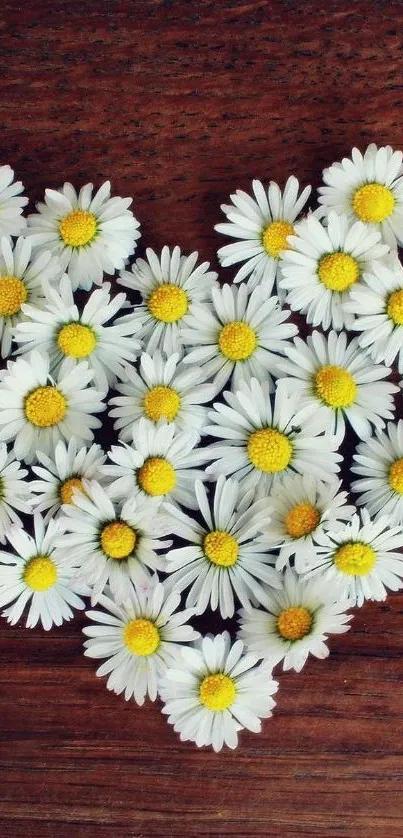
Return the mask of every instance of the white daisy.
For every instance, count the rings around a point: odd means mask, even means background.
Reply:
[[[177,428],[183,430],[201,430],[206,422],[207,412],[205,403],[211,401],[215,394],[215,386],[206,382],[206,371],[198,367],[190,369],[181,361],[179,351],[168,357],[156,349],[152,356],[147,353],[141,353],[138,373],[132,366],[126,365],[124,372],[120,374],[122,382],[117,384],[115,388],[120,395],[111,399],[109,403],[113,408],[108,414],[116,419],[114,426],[123,441],[128,442],[132,440],[132,425],[143,416],[155,423],[159,421],[174,422]]]
[[[316,537],[316,554],[315,565],[308,572],[310,576],[320,575],[329,587],[342,583],[344,596],[351,600],[353,605],[362,606],[365,600],[385,600],[388,589],[394,591],[401,589],[403,574],[403,555],[400,551],[403,546],[403,531],[401,526],[391,526],[390,517],[382,516],[371,522],[368,510],[362,509],[361,514],[362,522],[359,515],[355,515],[345,528],[330,532],[319,532]]]
[[[181,337],[187,349],[183,363],[202,368],[207,377],[214,378],[217,393],[233,375],[233,387],[236,388],[241,380],[249,381],[251,377],[271,380],[270,373],[276,374],[276,361],[279,354],[283,354],[285,342],[299,331],[293,323],[286,323],[290,313],[279,306],[277,297],[266,298],[260,286],[250,294],[246,286],[233,287],[226,285],[212,290],[212,307],[198,307],[196,313],[190,316]]]
[[[346,419],[360,438],[370,437],[373,427],[380,429],[385,425],[384,419],[392,419],[395,411],[393,395],[400,389],[389,381],[381,381],[391,373],[390,369],[382,365],[374,365],[360,348],[357,339],[352,339],[348,344],[346,332],[337,333],[333,331],[326,336],[316,330],[304,341],[298,337],[285,349],[288,359],[279,359],[279,367],[286,376],[283,382],[289,392],[297,395],[305,403],[322,408],[326,413],[328,430],[336,435],[341,443],[345,433]]]
[[[16,460],[13,451],[7,452],[7,448],[5,444],[0,444],[0,542],[4,543],[7,530],[12,523],[22,526],[22,522],[16,511],[17,510],[25,514],[31,514],[31,507],[29,503],[32,485],[25,480],[28,474],[27,470],[22,468],[20,462]]]
[[[377,230],[381,232],[383,240],[391,247],[396,247],[396,243],[403,244],[403,172],[402,161],[403,155],[401,151],[395,151],[389,146],[377,148],[376,144],[370,144],[363,155],[356,147],[352,149],[351,158],[345,158],[340,162],[334,163],[323,171],[324,186],[319,188],[319,201],[325,214],[334,209],[338,213],[344,213],[354,220],[359,220],[371,230]]]
[[[127,597],[132,583],[139,587],[149,584],[150,572],[163,569],[162,558],[158,556],[156,551],[171,547],[172,541],[162,541],[160,537],[167,534],[168,529],[166,519],[157,513],[157,504],[154,500],[133,497],[123,502],[113,502],[98,482],[82,479],[83,491],[75,489],[73,495],[73,504],[64,504],[61,520],[65,532],[61,535],[58,543],[62,554],[67,556],[73,553],[80,566],[76,577],[92,587],[92,604],[96,603],[108,583],[113,597],[120,603]]]
[[[102,394],[93,388],[87,386],[93,375],[85,361],[72,369],[69,358],[61,366],[56,381],[50,378],[49,370],[50,362],[48,357],[35,351],[25,358],[19,358],[13,362],[8,362],[7,370],[3,371],[0,381],[0,440],[6,442],[13,440],[15,454],[18,459],[23,459],[29,464],[33,462],[38,451],[49,455],[53,451],[59,439],[67,439],[75,435],[78,441],[92,441],[93,437],[92,429],[100,427],[102,422],[92,414],[105,410],[105,406],[101,400]]]
[[[49,250],[59,258],[63,270],[67,271],[74,290],[80,287],[89,290],[93,283],[101,285],[104,273],[112,275],[115,271],[123,268],[128,257],[134,253],[136,241],[140,236],[139,223],[128,208],[132,202],[131,198],[110,197],[111,185],[107,180],[92,197],[93,185],[89,183],[82,187],[78,194],[70,183],[65,183],[60,190],[45,189],[45,203],[37,203],[37,213],[29,215],[27,234],[31,239],[34,246],[40,251]]]
[[[307,473],[300,475],[286,475],[283,480],[276,483],[274,488],[267,498],[266,513],[270,518],[268,526],[265,521],[262,527],[263,536],[261,540],[267,549],[280,548],[279,556],[276,565],[277,570],[281,571],[289,562],[291,557],[295,555],[295,568],[298,573],[304,572],[307,563],[312,563],[315,553],[312,539],[318,530],[334,529],[350,519],[355,510],[353,506],[346,504],[347,491],[340,491],[341,481],[334,479],[330,482],[326,483]]]
[[[5,235],[10,236],[18,236],[24,229],[26,225],[26,220],[22,216],[22,209],[28,202],[28,198],[21,195],[24,188],[21,181],[13,181],[14,175],[13,169],[8,165],[4,165],[0,167],[0,237]]]
[[[239,485],[236,481],[220,476],[214,488],[214,499],[210,505],[206,489],[200,481],[196,481],[195,492],[203,524],[185,514],[178,508],[166,502],[163,509],[172,518],[170,526],[173,533],[186,541],[189,545],[171,550],[167,553],[165,570],[169,575],[166,582],[169,589],[181,592],[190,586],[186,601],[187,607],[195,607],[196,613],[202,614],[210,604],[213,611],[219,609],[222,618],[232,617],[234,613],[234,595],[246,607],[250,606],[251,599],[263,603],[267,602],[267,588],[280,586],[280,577],[272,567],[274,560],[257,541],[256,537],[269,523],[269,513],[264,511],[265,501],[252,503],[252,493],[241,494]]]
[[[157,699],[159,681],[166,668],[176,661],[184,644],[196,639],[200,636],[187,622],[193,614],[192,610],[176,611],[180,603],[180,596],[175,594],[167,595],[162,584],[158,583],[146,591],[130,591],[125,603],[119,606],[109,596],[102,596],[99,603],[105,610],[89,611],[85,614],[93,623],[82,630],[89,639],[84,644],[86,657],[106,659],[97,671],[97,676],[108,675],[107,688],[117,694],[123,693],[126,701],[132,698],[140,706],[148,695],[152,702]]]
[[[206,470],[207,474],[234,474],[242,484],[242,491],[257,490],[262,495],[267,494],[273,483],[290,472],[303,473],[307,471],[325,482],[330,482],[339,469],[340,455],[334,452],[338,443],[337,438],[329,434],[324,435],[327,418],[326,412],[314,404],[301,407],[297,395],[289,396],[283,386],[278,385],[271,399],[268,383],[252,379],[249,385],[242,381],[236,394],[228,392],[223,393],[226,404],[217,402],[209,416],[212,424],[207,426],[205,432],[221,440],[206,448],[210,459],[216,459]]]
[[[339,216],[333,211],[326,220],[326,227],[312,214],[298,224],[295,235],[289,237],[289,248],[282,253],[280,288],[287,294],[286,299],[292,310],[303,313],[307,317],[307,322],[315,327],[321,324],[324,329],[332,327],[336,329],[349,328],[354,317],[345,310],[344,304],[362,277],[364,271],[371,269],[374,262],[388,252],[388,247],[381,243],[381,236],[378,231],[365,228],[364,224],[360,222],[351,223],[346,216]]]
[[[354,455],[354,465],[350,467],[353,473],[359,475],[360,479],[351,482],[351,490],[360,494],[356,503],[361,506],[365,505],[372,517],[381,513],[388,516],[394,524],[403,525],[403,420],[399,420],[396,424],[388,423],[386,432],[377,432],[375,436],[359,444]]]
[[[102,467],[106,457],[99,445],[94,444],[89,448],[79,446],[75,437],[71,437],[67,444],[60,439],[50,457],[38,450],[37,457],[40,465],[32,466],[32,470],[40,479],[31,481],[29,485],[30,490],[35,493],[32,503],[36,510],[41,512],[46,511],[45,522],[54,516],[60,509],[63,504],[73,503],[73,494],[75,489],[83,490],[83,478],[101,483],[105,480]]]
[[[44,283],[56,282],[60,277],[60,267],[58,261],[47,251],[38,256],[32,256],[32,246],[29,240],[20,237],[13,247],[8,237],[3,237],[0,242],[0,321],[1,355],[5,359],[10,353],[13,333],[13,329],[24,317],[23,311],[26,301],[34,305],[42,305],[44,300]]]
[[[198,648],[182,648],[182,660],[173,668],[168,669],[160,684],[160,694],[164,704],[162,712],[168,716],[168,721],[179,734],[181,741],[194,741],[198,747],[212,745],[215,752],[219,752],[224,744],[233,750],[238,744],[238,732],[244,728],[256,733],[261,732],[261,719],[270,717],[275,703],[272,697],[279,685],[271,677],[271,669],[266,662],[259,663],[256,657],[244,652],[243,643],[239,640],[232,644],[229,633],[224,632],[214,637],[204,637],[198,644]]]
[[[373,264],[370,271],[364,275],[365,284],[359,285],[351,291],[350,298],[344,307],[354,318],[350,328],[360,333],[357,338],[360,346],[369,352],[373,360],[377,363],[382,361],[389,365],[393,364],[397,357],[399,373],[403,373],[403,272],[401,264],[396,261],[393,267],[382,264]]]
[[[271,668],[283,660],[283,670],[301,671],[310,654],[319,659],[324,659],[330,654],[326,643],[329,634],[339,634],[347,632],[351,628],[348,624],[352,616],[345,613],[352,605],[345,599],[341,602],[335,602],[335,591],[327,589],[322,580],[303,580],[288,567],[283,577],[283,588],[269,593],[270,604],[265,611],[259,609],[241,610],[239,636],[243,641],[247,650],[268,661]]]
[[[175,247],[172,252],[164,245],[160,257],[149,247],[146,251],[147,260],[139,259],[133,264],[130,272],[126,270],[121,273],[118,282],[124,286],[139,292],[143,303],[135,307],[132,315],[141,327],[147,352],[152,355],[159,346],[168,356],[177,351],[182,342],[181,335],[183,327],[199,303],[210,301],[212,288],[216,285],[217,273],[209,270],[209,263],[205,262],[196,267],[198,256],[197,251],[186,257],[182,255],[179,247]]]
[[[236,239],[235,243],[228,244],[218,250],[218,257],[223,267],[231,266],[240,262],[244,263],[237,272],[234,278],[236,284],[250,275],[249,285],[252,289],[258,284],[262,283],[266,295],[270,295],[276,278],[279,273],[279,259],[282,252],[287,246],[287,239],[294,231],[294,222],[304,207],[311,191],[311,187],[307,186],[298,197],[299,181],[293,176],[288,178],[282,193],[277,183],[271,181],[266,191],[260,180],[252,180],[253,197],[240,189],[230,196],[232,204],[220,206],[227,218],[227,222],[215,225],[215,229],[219,232]]]
[[[160,421],[157,425],[143,418],[133,425],[133,448],[127,445],[113,446],[107,454],[113,465],[105,465],[103,469],[108,478],[115,478],[108,489],[113,497],[127,497],[134,494],[139,494],[144,497],[158,498],[159,502],[168,498],[192,509],[198,508],[194,492],[195,479],[205,479],[204,471],[196,467],[204,464],[210,458],[208,448],[195,448],[200,438],[196,431],[177,431],[174,423],[168,424]]]
[[[99,389],[106,392],[115,383],[117,375],[122,373],[124,362],[133,362],[140,350],[140,343],[135,336],[136,326],[133,320],[125,317],[110,326],[109,321],[115,316],[126,300],[126,295],[121,293],[112,298],[110,294],[111,284],[107,283],[92,293],[81,311],[75,303],[70,280],[65,274],[60,283],[60,290],[48,289],[47,300],[40,305],[23,305],[23,313],[29,319],[19,325],[14,333],[14,337],[19,346],[19,354],[37,349],[49,354],[51,363],[51,373],[57,372],[63,360],[68,356],[74,365],[83,360],[87,361],[94,374],[94,385]]]
[[[34,538],[17,525],[11,526],[7,533],[7,538],[16,553],[0,551],[0,607],[9,606],[2,614],[13,626],[20,619],[25,608],[29,604],[26,626],[33,629],[39,622],[47,631],[54,625],[60,625],[73,617],[73,610],[85,608],[81,595],[89,595],[89,589],[75,580],[75,563],[71,560],[61,559],[55,543],[60,533],[60,522],[51,520],[46,529],[40,513],[34,513]]]

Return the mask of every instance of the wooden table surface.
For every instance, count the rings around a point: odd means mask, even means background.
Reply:
[[[57,187],[66,179],[78,184],[111,178],[116,195],[134,195],[136,214],[142,222],[143,246],[181,245],[185,251],[196,249],[214,264],[219,239],[212,227],[220,218],[219,205],[235,187],[247,187],[252,177],[283,181],[290,172],[318,186],[323,165],[373,141],[402,147],[403,4],[384,0],[301,2],[157,0],[24,0],[3,0],[0,16],[0,55],[1,163],[12,163],[33,199],[41,198],[45,186]],[[403,596],[392,596],[385,604],[367,606],[358,613],[350,633],[331,643],[332,653],[327,662],[310,661],[301,675],[280,675],[279,707],[260,736],[244,733],[238,751],[215,754],[180,744],[154,705],[138,708],[109,693],[94,674],[95,664],[82,656],[81,620],[50,633],[0,626],[0,835],[9,838],[155,838],[333,836],[378,838],[403,835],[402,756]]]

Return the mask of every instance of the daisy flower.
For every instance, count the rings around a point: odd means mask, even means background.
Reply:
[[[151,571],[163,569],[162,560],[155,551],[171,547],[171,541],[162,541],[159,537],[167,533],[166,519],[162,516],[158,516],[156,502],[150,499],[134,498],[114,503],[98,482],[82,479],[83,491],[75,489],[73,495],[73,504],[64,504],[61,522],[65,532],[61,535],[58,544],[63,555],[74,554],[80,567],[76,578],[92,587],[92,604],[96,603],[108,583],[113,597],[120,603],[127,597],[132,583],[139,587],[149,585]]]
[[[394,591],[401,589],[403,573],[403,555],[400,551],[403,546],[403,531],[401,526],[391,526],[390,517],[382,516],[371,522],[368,511],[364,509],[361,513],[361,521],[359,515],[354,515],[345,528],[330,532],[320,532],[315,536],[316,550],[315,564],[308,572],[309,576],[320,575],[330,588],[342,584],[342,593],[355,605],[362,606],[365,600],[385,600],[388,589]]]
[[[122,382],[117,384],[115,388],[120,395],[112,398],[109,403],[113,408],[108,414],[116,419],[114,426],[123,441],[128,442],[132,440],[132,424],[143,417],[155,423],[164,420],[169,423],[174,422],[178,429],[200,431],[206,422],[207,412],[204,404],[212,400],[215,394],[215,387],[206,381],[206,371],[198,367],[191,369],[180,360],[180,353],[176,352],[168,356],[156,349],[152,356],[147,353],[141,353],[138,373],[132,366],[126,365],[124,372],[120,374]]]
[[[397,262],[392,266],[373,264],[371,269],[364,277],[365,283],[352,289],[349,300],[344,307],[354,319],[350,328],[359,333],[357,338],[360,346],[367,351],[376,363],[382,361],[389,365],[393,364],[397,357],[399,373],[403,373],[403,272],[401,264]]]
[[[391,373],[391,369],[381,365],[375,366],[360,348],[356,338],[347,343],[348,338],[345,332],[338,334],[333,331],[327,336],[315,331],[304,341],[297,337],[285,350],[288,359],[279,359],[279,369],[287,376],[283,381],[288,391],[297,395],[303,402],[324,410],[327,417],[327,426],[330,433],[336,434],[340,442],[344,439],[346,420],[361,439],[370,436],[373,427],[380,429],[385,425],[384,419],[392,419],[395,411],[393,396],[400,388],[388,381],[381,381]]]
[[[145,341],[145,348],[151,356],[157,347],[162,349],[168,356],[176,352],[182,341],[181,337],[183,327],[199,303],[210,301],[212,288],[216,285],[217,272],[209,271],[209,263],[205,262],[196,267],[198,256],[197,251],[186,257],[182,255],[179,247],[175,247],[172,252],[164,245],[160,258],[150,247],[146,251],[147,260],[139,259],[132,265],[131,271],[123,271],[118,280],[122,285],[140,293],[143,302],[133,309],[133,317],[142,329],[142,336]]]
[[[330,593],[321,580],[303,580],[288,567],[283,577],[283,586],[281,590],[269,592],[270,604],[265,611],[259,609],[241,610],[239,636],[243,641],[248,651],[268,661],[271,667],[282,661],[284,671],[293,669],[297,672],[301,671],[310,654],[319,659],[324,659],[330,654],[326,642],[329,634],[339,634],[347,632],[351,628],[348,624],[352,616],[345,613],[352,605],[345,599],[341,602],[334,602],[335,592]]]
[[[75,188],[69,183],[65,183],[60,190],[45,189],[45,203],[37,203],[37,212],[29,216],[27,234],[38,251],[49,250],[59,258],[63,271],[67,272],[74,290],[78,288],[90,289],[93,283],[98,285],[102,283],[104,273],[112,275],[115,271],[123,268],[128,257],[134,253],[136,241],[140,236],[139,223],[128,208],[132,202],[131,198],[110,197],[111,185],[107,180],[93,196],[93,185],[88,183],[77,193]]]
[[[46,511],[45,522],[54,516],[60,509],[63,504],[73,503],[73,494],[75,489],[83,490],[82,479],[93,480],[102,483],[105,479],[101,469],[106,457],[99,445],[94,444],[89,448],[84,446],[79,447],[76,438],[72,436],[66,444],[62,439],[57,443],[50,457],[38,450],[37,457],[40,465],[32,466],[32,470],[39,479],[31,481],[29,485],[30,490],[35,493],[32,503],[36,510],[41,512]]]
[[[140,342],[135,338],[136,325],[126,317],[110,326],[109,321],[115,316],[126,300],[126,295],[121,293],[112,298],[110,294],[111,284],[105,283],[91,294],[81,312],[74,301],[71,282],[65,274],[60,283],[60,290],[48,289],[47,300],[39,306],[23,304],[23,311],[28,320],[19,324],[13,335],[19,346],[18,355],[36,349],[49,354],[51,363],[51,373],[57,372],[63,360],[67,357],[71,359],[73,366],[85,359],[94,374],[94,385],[99,389],[106,392],[116,382],[116,376],[122,373],[124,362],[133,362],[140,350]]]
[[[389,422],[385,432],[376,432],[376,436],[371,438],[357,446],[351,471],[361,478],[351,483],[351,490],[360,494],[356,503],[361,506],[365,505],[372,516],[382,513],[388,516],[394,524],[403,525],[403,420],[399,420],[396,424]]]
[[[28,198],[20,195],[24,188],[21,181],[13,181],[14,177],[14,170],[8,165],[0,166],[0,237],[5,236],[18,236],[24,229],[26,225],[25,218],[22,217],[22,209],[28,202]]]
[[[205,479],[204,471],[196,467],[204,464],[210,458],[208,449],[195,448],[200,438],[196,431],[177,431],[174,423],[168,424],[160,421],[157,425],[143,418],[133,425],[132,436],[133,440],[132,447],[124,444],[120,446],[113,446],[107,454],[113,465],[105,465],[103,469],[108,478],[115,478],[108,489],[113,497],[127,497],[134,494],[147,498],[158,498],[159,502],[170,499],[192,509],[198,508],[194,493],[194,484],[196,479]]]
[[[152,702],[157,699],[159,681],[166,668],[176,661],[184,644],[196,639],[200,636],[187,622],[194,613],[190,610],[177,610],[180,603],[180,596],[176,594],[167,595],[162,584],[158,583],[146,591],[130,590],[124,604],[119,606],[108,596],[101,596],[99,603],[104,610],[88,611],[85,615],[93,622],[82,630],[89,639],[84,644],[86,657],[105,660],[96,672],[97,676],[108,675],[107,688],[117,694],[123,693],[126,701],[132,698],[140,706],[148,695]]]
[[[338,442],[335,436],[323,433],[326,425],[326,413],[315,404],[300,407],[297,395],[289,396],[284,387],[278,385],[274,395],[271,399],[268,383],[252,379],[249,385],[242,381],[236,394],[225,392],[223,396],[226,404],[217,402],[209,416],[212,423],[205,428],[206,433],[221,440],[206,449],[210,459],[216,459],[206,470],[208,475],[233,474],[242,484],[242,491],[257,490],[260,495],[266,495],[273,483],[290,472],[304,473],[308,472],[326,482],[333,480],[334,474],[338,472],[341,456],[335,452]]]
[[[30,495],[32,484],[28,484],[25,479],[28,474],[28,470],[22,468],[20,462],[16,460],[13,451],[8,452],[5,444],[0,444],[0,542],[4,543],[8,527],[13,523],[22,526],[22,523],[16,511],[27,514],[31,514],[31,507],[29,503]]]
[[[30,535],[19,526],[14,525],[7,531],[7,538],[15,552],[0,551],[0,607],[9,606],[2,614],[10,624],[15,625],[21,617],[25,608],[29,604],[26,626],[33,629],[40,622],[45,630],[50,630],[53,625],[60,625],[73,617],[73,610],[80,610],[86,607],[80,595],[89,595],[89,589],[75,580],[75,564],[71,561],[62,560],[56,547],[56,541],[60,533],[60,522],[51,520],[46,529],[40,513],[34,513],[34,536]]]
[[[161,711],[168,716],[168,721],[179,734],[181,741],[193,741],[199,747],[212,745],[214,751],[219,752],[225,745],[234,750],[238,744],[238,732],[244,728],[256,733],[261,732],[261,719],[270,717],[275,703],[272,697],[279,685],[271,677],[271,669],[266,662],[259,663],[256,657],[244,652],[243,643],[239,640],[232,644],[229,633],[224,632],[214,637],[207,636],[198,642],[198,648],[182,648],[182,658],[175,667],[169,668],[161,681],[160,694],[164,705]]]
[[[319,188],[319,201],[325,215],[331,210],[346,214],[352,219],[361,221],[368,229],[380,231],[384,241],[391,247],[396,248],[396,243],[403,244],[403,172],[402,161],[403,155],[401,151],[395,151],[389,146],[377,148],[376,144],[370,144],[363,155],[356,147],[352,149],[351,158],[345,158],[340,162],[334,163],[323,171],[324,186]]]
[[[270,295],[276,278],[279,273],[279,263],[280,255],[287,246],[287,237],[294,233],[294,223],[304,207],[311,191],[311,187],[307,186],[298,197],[299,183],[295,176],[288,177],[283,193],[273,180],[266,190],[260,180],[252,180],[253,197],[240,189],[230,196],[232,204],[220,206],[227,218],[227,222],[216,225],[215,230],[237,240],[236,242],[226,245],[218,250],[218,257],[222,266],[227,267],[242,262],[233,280],[237,283],[250,276],[248,285],[252,288],[261,283],[266,295]]]
[[[166,582],[170,590],[181,592],[190,586],[186,601],[187,607],[195,607],[196,613],[202,614],[210,604],[212,610],[219,610],[223,619],[234,616],[234,594],[245,607],[250,607],[250,599],[266,604],[268,587],[280,587],[280,577],[273,568],[274,558],[267,554],[255,538],[269,523],[269,513],[264,511],[262,502],[252,503],[251,492],[241,497],[240,486],[236,481],[220,476],[215,486],[213,500],[210,505],[206,489],[200,481],[196,481],[195,493],[203,524],[185,514],[178,508],[166,502],[163,510],[172,518],[170,528],[173,533],[188,542],[187,546],[171,550],[167,553],[165,572],[170,574]]]
[[[34,350],[26,359],[21,358],[9,363],[0,380],[0,441],[8,442],[13,440],[15,454],[18,459],[23,459],[29,464],[33,462],[38,451],[49,455],[54,449],[59,439],[76,436],[77,440],[92,441],[93,437],[92,429],[100,427],[102,422],[92,414],[105,410],[105,406],[101,400],[102,394],[93,388],[87,386],[93,375],[86,362],[82,362],[73,369],[68,358],[61,366],[56,381],[50,378],[49,368],[50,362],[48,357]]]
[[[267,498],[266,513],[269,517],[269,525],[265,522],[261,529],[263,533],[261,540],[267,548],[280,548],[279,556],[276,565],[277,571],[282,571],[289,562],[291,556],[295,556],[295,568],[299,574],[305,570],[307,563],[312,563],[315,553],[313,538],[319,530],[337,528],[350,519],[355,510],[353,506],[346,504],[347,492],[340,491],[341,481],[334,479],[326,484],[309,473],[299,475],[286,475],[283,480],[276,483],[274,488]]]
[[[290,313],[279,306],[277,297],[265,298],[261,287],[256,288],[250,295],[246,286],[233,287],[225,285],[221,288],[214,288],[212,292],[212,307],[199,307],[194,315],[190,316],[181,336],[187,349],[183,363],[202,368],[207,377],[214,378],[217,393],[233,375],[233,387],[236,388],[241,380],[249,380],[254,377],[260,380],[271,379],[270,372],[276,373],[276,362],[278,355],[284,353],[284,345],[287,340],[297,334],[298,328],[292,323],[286,323]]]
[[[38,256],[32,256],[32,247],[30,241],[20,236],[13,247],[8,237],[3,237],[0,242],[0,322],[1,356],[5,359],[10,353],[14,327],[24,318],[23,309],[24,303],[28,302],[34,305],[42,305],[44,298],[44,282],[52,283],[60,278],[60,269],[58,261],[47,251]]]
[[[362,278],[363,273],[371,268],[375,261],[388,253],[388,247],[381,243],[381,236],[378,231],[365,228],[362,222],[353,223],[345,216],[339,216],[333,211],[326,220],[326,226],[312,214],[298,224],[295,235],[289,237],[289,248],[282,253],[280,288],[287,294],[286,301],[293,311],[301,312],[306,316],[307,322],[315,327],[321,324],[324,329],[332,327],[338,330],[350,327],[354,317],[343,308],[352,290]]]

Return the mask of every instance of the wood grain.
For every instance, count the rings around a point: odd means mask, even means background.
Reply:
[[[345,0],[212,2],[129,0],[25,0],[25,4],[4,0],[0,12],[1,162],[10,162],[34,199],[40,198],[46,186],[58,187],[65,178],[79,184],[111,178],[117,194],[135,196],[135,212],[142,221],[143,243],[157,248],[178,243],[214,263],[218,239],[212,225],[220,219],[219,205],[235,187],[247,187],[252,176],[283,181],[292,170],[305,182],[319,185],[323,165],[372,140],[402,147],[403,6],[400,2]],[[333,642],[329,661],[309,663],[300,676],[280,674],[279,707],[261,735],[243,734],[238,752],[218,755],[180,744],[155,707],[138,708],[108,693],[81,652],[81,620],[48,634],[0,625],[0,834],[12,838],[166,838],[306,836],[402,837],[403,833],[402,759],[403,597],[393,595],[386,604],[365,606],[357,615],[351,633]]]

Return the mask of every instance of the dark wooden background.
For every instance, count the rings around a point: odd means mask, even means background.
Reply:
[[[159,0],[25,0],[24,4],[5,0],[0,11],[0,162],[10,162],[34,199],[40,198],[46,186],[58,187],[65,178],[79,184],[111,178],[116,194],[135,196],[135,211],[142,223],[143,243],[158,248],[176,243],[214,262],[219,239],[212,227],[220,218],[219,205],[235,187],[247,187],[252,176],[282,181],[291,172],[318,186],[323,165],[372,140],[403,147],[403,99],[402,4],[385,0],[299,2]],[[111,694],[94,676],[94,663],[81,656],[81,620],[48,634],[0,625],[0,835],[15,838],[158,838],[332,836],[375,838],[403,836],[402,755],[403,597],[393,596],[386,603],[362,608],[349,634],[333,642],[329,661],[309,663],[301,675],[280,675],[279,707],[260,736],[244,733],[239,750],[218,755],[180,744],[155,707],[148,703],[142,710]]]

